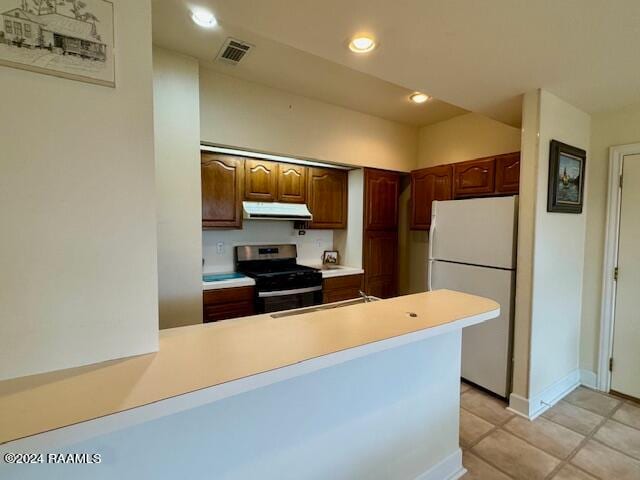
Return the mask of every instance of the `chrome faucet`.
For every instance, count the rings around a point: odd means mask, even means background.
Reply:
[[[361,290],[359,290],[359,293],[360,295],[363,299],[365,303],[368,303],[372,301],[372,297],[369,296]]]

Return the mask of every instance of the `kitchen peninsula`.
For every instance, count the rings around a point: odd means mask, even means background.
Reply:
[[[158,478],[185,476],[185,468],[211,472],[211,478],[368,478],[427,479],[456,478],[463,473],[458,438],[461,328],[495,318],[501,307],[491,300],[446,290],[442,290],[273,319],[270,314],[160,331],[160,352],[111,362],[0,382],[0,451],[76,451],[101,453],[106,465],[59,466],[67,478],[113,478],[116,473]],[[162,454],[168,436],[173,437],[171,454]],[[2,465],[3,469],[22,467]]]

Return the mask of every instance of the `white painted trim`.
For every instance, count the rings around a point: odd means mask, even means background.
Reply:
[[[614,269],[617,265],[621,199],[620,178],[622,171],[624,157],[629,155],[640,154],[640,143],[616,146],[610,147],[610,160],[607,211],[605,245],[603,269],[602,303],[600,329],[598,370],[597,375],[597,389],[606,392],[610,391],[611,376],[609,370],[609,363],[613,350],[613,339],[615,312],[615,304],[616,286],[613,276]]]
[[[530,420],[533,420],[542,414],[547,410],[580,385],[580,370],[576,369],[538,394],[528,399],[513,393],[510,396],[510,400],[508,410]]]
[[[580,372],[580,381],[581,385],[582,385],[595,390],[597,389],[597,374],[594,372],[589,370],[581,369]]]
[[[417,480],[456,480],[461,478],[467,471],[462,464],[462,449],[457,449],[457,450],[442,460],[425,472],[424,472],[414,479]]]
[[[23,451],[42,451],[53,450],[89,439],[187,410],[253,390],[347,362],[354,359],[456,331],[460,332],[462,328],[480,323],[498,317],[501,309],[497,309],[433,327],[317,357],[291,365],[162,400],[149,404],[60,428],[5,443],[0,445],[0,452]]]
[[[257,158],[276,161],[309,166],[316,166],[326,168],[330,168],[342,170],[351,170],[356,167],[350,167],[339,165],[330,164],[308,160],[285,156],[258,152],[223,146],[217,146],[201,145],[200,147],[201,151],[207,151],[232,155],[236,155],[254,158]]]

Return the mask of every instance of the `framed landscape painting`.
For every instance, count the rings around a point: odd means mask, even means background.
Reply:
[[[582,213],[584,197],[584,183],[586,159],[586,151],[552,139],[550,146],[548,198],[547,212]]]
[[[46,74],[108,86],[115,87],[114,38],[114,19],[113,4],[106,0],[0,0],[0,65],[23,69]]]

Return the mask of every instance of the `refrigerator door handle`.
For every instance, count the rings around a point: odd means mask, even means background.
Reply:
[[[429,236],[428,240],[429,244],[428,249],[428,260],[427,285],[427,291],[432,291],[432,278],[433,256],[433,248],[435,236],[435,231],[436,217],[435,212],[432,215],[429,231]],[[436,205],[432,205],[432,210],[436,210],[433,207]],[[433,203],[435,204],[435,200]]]

